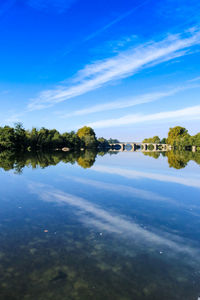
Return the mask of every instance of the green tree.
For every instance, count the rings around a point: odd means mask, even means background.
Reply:
[[[146,138],[141,142],[143,143],[147,143],[151,142],[151,138]]]
[[[8,126],[3,126],[5,127],[0,127],[0,149],[14,149],[15,147],[15,134],[14,129]]]
[[[14,131],[15,137],[15,147],[18,149],[26,149],[27,147],[27,135],[22,123],[18,122],[19,123],[15,123]]]
[[[167,143],[171,145],[175,145],[181,142],[181,139],[183,139],[188,135],[188,131],[183,127],[179,126],[175,126],[174,128],[170,128],[169,132],[168,133]]]
[[[68,133],[68,132],[63,133],[62,138],[63,136],[63,142],[64,147],[67,147],[71,149],[78,149],[82,147],[83,145],[84,147],[84,143],[74,131],[72,131]]]
[[[81,128],[77,131],[78,138],[79,137],[84,143],[86,148],[90,148],[97,147],[98,144],[94,130],[90,127],[85,126]]]
[[[145,138],[143,141],[143,143],[152,143],[159,144],[160,142],[160,138],[157,136],[152,137],[154,138]]]
[[[36,128],[32,128],[32,130],[31,131],[27,131],[28,144],[28,148],[29,147],[34,150],[35,149],[38,147],[38,140],[39,134],[37,129]]]
[[[152,139],[152,142],[158,144],[160,143],[160,138],[158,136],[154,136]]]
[[[167,144],[167,139],[166,138],[162,138],[160,141],[161,144]]]

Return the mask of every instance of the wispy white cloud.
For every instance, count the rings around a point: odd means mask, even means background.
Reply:
[[[101,87],[115,80],[131,76],[144,68],[150,67],[161,63],[164,61],[168,61],[173,59],[176,57],[185,55],[191,53],[191,47],[200,44],[200,33],[199,29],[192,29],[180,34],[169,35],[161,41],[151,41],[149,42],[122,52],[113,57],[98,61],[85,66],[85,67],[76,74],[75,79],[72,84],[67,86],[65,85],[52,89],[41,92],[37,98],[31,100],[28,106],[28,111],[42,109],[64,101],[73,97],[79,96],[83,94]]]
[[[62,112],[60,115],[61,118],[73,117],[74,116],[86,115],[98,112],[113,110],[121,109],[147,103],[156,101],[163,98],[175,95],[179,92],[189,89],[198,88],[200,87],[200,84],[196,85],[185,85],[161,92],[157,92],[149,93],[133,97],[119,99],[119,100],[97,105],[91,106],[90,107],[74,111],[73,113],[73,111],[67,114]]]
[[[131,179],[136,179],[145,178],[158,181],[174,183],[183,185],[196,188],[200,188],[200,178],[192,178],[191,175],[189,179],[187,175],[187,177],[183,177],[165,174],[156,173],[139,171],[131,169],[132,170],[116,167],[110,167],[103,165],[96,165],[91,167],[91,171],[92,170],[99,172],[111,174],[116,174],[123,177]]]
[[[182,109],[170,111],[166,111],[152,114],[130,114],[119,118],[102,120],[94,122],[87,124],[89,126],[96,128],[119,127],[117,126],[127,125],[152,121],[154,122],[158,121],[179,120],[185,119],[192,120],[200,120],[200,105],[196,105],[198,106],[193,106],[184,108]]]
[[[199,76],[197,77],[196,77],[188,81],[193,82],[200,81],[200,76]]]

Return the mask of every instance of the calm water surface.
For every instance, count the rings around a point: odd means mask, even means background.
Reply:
[[[199,166],[200,154],[196,154],[195,159],[190,154],[166,157],[153,154],[154,158],[140,153],[123,152],[116,154],[97,155],[96,162],[94,153],[86,153],[80,157],[76,154],[48,154],[27,155],[16,158],[12,153],[1,154],[0,168],[0,300],[94,300],[166,300],[182,299],[187,300],[197,300],[200,295],[200,170]]]

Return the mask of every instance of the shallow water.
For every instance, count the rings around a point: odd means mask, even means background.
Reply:
[[[0,291],[0,300],[69,300],[73,299],[90,300],[142,300],[172,300],[176,299],[197,300],[200,293],[200,175],[199,168],[200,154],[187,153],[162,155],[127,152],[102,155],[88,152],[83,154],[72,153],[34,154],[18,155],[10,153],[0,154]]]

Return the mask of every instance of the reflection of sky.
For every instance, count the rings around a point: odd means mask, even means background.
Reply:
[[[171,234],[167,234],[163,232],[158,233],[155,229],[149,230],[145,229],[140,226],[135,222],[126,216],[106,210],[99,206],[81,197],[76,196],[72,194],[66,193],[59,189],[55,189],[51,186],[32,182],[33,183],[29,183],[29,188],[32,193],[37,194],[39,198],[45,201],[51,202],[55,202],[61,204],[68,204],[76,209],[76,213],[83,223],[87,225],[91,225],[97,227],[101,231],[105,230],[111,233],[117,233],[124,238],[127,237],[132,239],[136,242],[140,242],[144,243],[148,245],[151,244],[158,245],[169,248],[173,251],[191,255],[196,259],[198,256],[198,251],[185,243],[185,240],[177,236]]]
[[[49,202],[65,204],[70,207],[69,211],[75,219],[80,220],[85,226],[95,228],[100,232],[105,231],[120,238],[125,238],[139,244],[143,244],[154,249],[167,248],[166,253],[181,253],[196,257],[198,253],[196,246],[199,242],[200,215],[199,196],[200,178],[196,168],[192,163],[182,170],[169,169],[166,158],[162,157],[156,160],[139,153],[122,153],[111,156],[97,157],[96,163],[89,169],[84,169],[77,165],[72,165],[63,163],[44,169],[31,170],[31,168],[25,168],[21,176],[15,175],[11,172],[0,171],[0,180],[1,196],[0,209],[3,208],[3,200],[10,200],[9,207],[13,216],[18,206],[23,206],[22,201],[29,202],[30,212],[33,201],[42,199]],[[38,207],[43,205],[43,201],[37,202]],[[27,184],[31,189],[31,193],[27,189]],[[66,208],[62,207],[63,213]],[[43,184],[36,184],[38,182]]]
[[[101,181],[92,180],[88,179],[84,179],[80,177],[71,177],[70,179],[75,181],[79,183],[88,185],[92,187],[98,188],[102,190],[106,190],[112,192],[124,194],[128,197],[130,196],[139,198],[141,199],[159,201],[172,201],[172,199],[168,198],[156,193],[146,190],[136,188],[125,185],[116,184],[108,183]]]
[[[148,179],[166,182],[175,183],[184,185],[192,187],[200,188],[200,180],[199,178],[183,177],[176,176],[165,174],[149,172],[133,170],[134,169],[128,169],[110,166],[102,165],[96,165],[92,167],[92,170],[99,172],[111,174],[116,174],[127,178],[134,179],[144,179],[142,178]]]
[[[110,194],[116,203],[118,199],[118,203],[123,201],[125,209],[126,205],[123,199],[127,198],[129,203],[129,204],[134,203],[136,209],[136,202],[138,205],[138,200],[143,200],[140,206],[147,204],[146,200],[151,203],[148,205],[150,205],[154,202],[159,203],[159,206],[165,204],[165,207],[171,208],[172,210],[176,208],[180,213],[180,209],[187,210],[190,214],[194,214],[194,210],[196,216],[200,216],[199,206],[192,203],[184,203],[184,201],[180,202],[180,199],[172,198],[165,196],[160,193],[153,192],[149,190],[136,188],[132,186],[126,185],[109,183],[101,180],[93,180],[88,178],[86,179],[76,176],[66,176],[64,180],[78,183],[82,190],[84,189],[85,193],[89,190],[89,192],[92,188],[92,194],[94,195],[98,189],[104,195],[108,197],[110,203],[114,201],[110,201]],[[121,206],[118,205],[120,210]],[[90,187],[90,189],[87,188]],[[90,192],[87,195],[88,196]],[[158,211],[158,205],[157,208]]]

